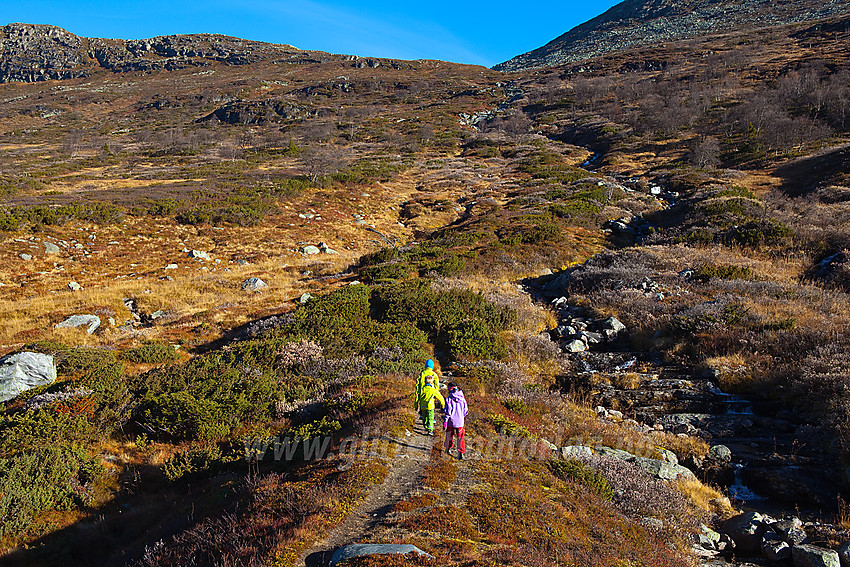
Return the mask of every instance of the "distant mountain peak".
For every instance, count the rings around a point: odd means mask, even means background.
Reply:
[[[542,47],[515,57],[493,68],[502,71],[518,71],[579,61],[614,51],[716,33],[814,20],[850,12],[850,0],[829,0],[817,2],[813,0],[625,0],[599,16],[570,30]]]

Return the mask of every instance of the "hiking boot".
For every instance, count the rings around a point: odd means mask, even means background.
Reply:
[[[464,460],[465,458],[464,453],[459,453],[458,455],[458,459],[460,460]]]

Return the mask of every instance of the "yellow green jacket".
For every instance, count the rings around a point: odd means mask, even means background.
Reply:
[[[431,410],[435,408],[435,399],[439,400],[440,407],[445,407],[445,400],[438,390],[432,386],[427,384],[418,392],[417,403],[419,410]]]
[[[435,389],[439,392],[440,386],[439,381],[439,377],[435,371],[429,368],[427,368],[422,371],[418,377],[416,389],[414,396],[414,401],[415,409],[419,410],[419,401],[421,392],[425,385],[426,378],[429,376],[433,377]]]

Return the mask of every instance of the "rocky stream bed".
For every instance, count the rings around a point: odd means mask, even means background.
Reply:
[[[557,315],[559,325],[548,334],[571,360],[576,370],[563,378],[561,388],[590,398],[600,419],[624,421],[643,431],[658,430],[705,439],[712,448],[706,458],[686,457],[680,463],[674,454],[662,457],[670,462],[673,477],[693,474],[705,482],[721,488],[742,514],[704,529],[694,540],[694,551],[704,559],[703,565],[762,565],[828,566],[850,565],[850,531],[834,524],[843,472],[835,457],[809,441],[813,430],[796,412],[757,400],[725,393],[719,388],[716,370],[701,371],[665,364],[656,353],[631,350],[627,327],[615,318],[595,319],[584,310],[539,282],[526,282],[525,290],[538,302],[547,304]],[[650,459],[621,452],[617,456],[644,466]],[[648,284],[646,294],[656,293]]]

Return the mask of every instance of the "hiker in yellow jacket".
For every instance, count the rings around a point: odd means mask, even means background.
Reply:
[[[418,402],[421,390],[424,388],[426,377],[432,377],[434,381],[434,386],[439,392],[440,388],[439,376],[434,369],[435,365],[433,359],[428,359],[426,363],[426,368],[418,375],[415,399],[415,410],[419,410]]]
[[[434,386],[434,378],[426,375],[424,388],[418,389],[416,404],[419,409],[421,418],[426,432],[430,435],[434,436],[434,419],[435,399],[439,401],[440,407],[445,407],[445,400],[438,390]]]

